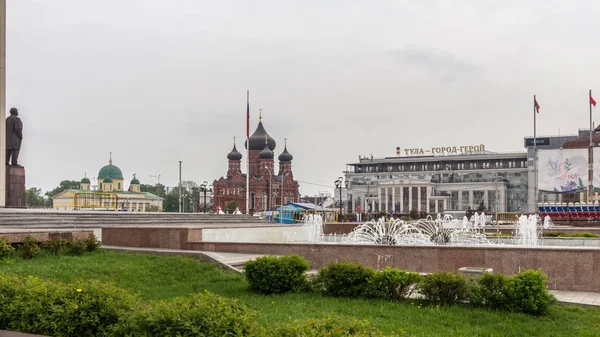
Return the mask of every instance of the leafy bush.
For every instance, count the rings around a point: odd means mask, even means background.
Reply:
[[[11,244],[6,237],[0,237],[0,262],[8,260],[12,255],[13,254],[15,249],[14,248]]]
[[[58,255],[62,253],[66,248],[68,243],[67,241],[63,239],[58,238],[56,239],[49,240],[41,243],[41,248],[50,252],[54,254],[54,255]]]
[[[78,256],[83,254],[87,249],[87,244],[86,240],[77,239],[72,237],[68,244],[69,252],[72,255]]]
[[[251,289],[264,294],[277,294],[300,290],[306,287],[308,283],[306,273],[310,268],[310,263],[302,257],[298,255],[288,255],[279,257],[271,256],[265,256],[246,262],[244,268],[244,272]]]
[[[598,236],[599,235],[589,232],[568,233],[562,232],[554,231],[551,231],[542,233],[543,238],[544,237],[574,237],[593,238],[597,238]]]
[[[368,281],[367,290],[367,296],[371,297],[398,300],[404,299],[411,295],[414,289],[414,285],[421,281],[421,274],[386,267],[385,269],[377,271],[374,274]]]
[[[132,315],[121,321],[114,331],[114,336],[251,336],[265,335],[256,319],[259,314],[234,300],[223,298],[208,292],[202,294],[195,294],[185,297],[180,297],[168,302],[163,301],[154,303],[135,311]]]
[[[330,314],[320,318],[314,318],[303,320],[296,320],[292,322],[286,323],[272,329],[272,337],[295,337],[299,336],[332,337],[352,336],[357,337],[370,337],[383,336],[381,332],[374,328],[368,321],[351,318],[342,317],[334,314]]]
[[[543,274],[540,270],[528,270],[509,277],[505,289],[507,299],[505,309],[512,311],[538,315],[545,314],[548,310],[549,305],[556,300],[548,291],[546,287],[547,283],[547,275]]]
[[[86,245],[86,250],[90,252],[94,251],[101,246],[101,242],[97,240],[96,236],[92,233],[84,241]]]
[[[571,237],[575,237],[592,238],[597,238],[598,236],[599,235],[589,232],[582,232],[578,233],[575,233],[571,235]]]
[[[497,309],[504,309],[507,300],[506,293],[506,289],[508,281],[507,277],[501,274],[495,273],[485,273],[484,275],[477,279],[476,284],[473,289],[473,295],[471,299],[471,303],[477,305],[482,305]]]
[[[567,235],[567,234],[563,232],[553,231],[549,231],[547,232],[543,232],[542,235],[544,237],[563,237]]]
[[[546,288],[546,284],[547,276],[540,271],[528,270],[512,276],[504,276],[500,274],[486,274],[478,279],[473,292],[472,303],[477,304],[496,309],[539,315],[546,313],[550,304],[556,300],[549,293]]]
[[[318,275],[313,280],[313,284],[316,290],[330,296],[357,297],[365,295],[369,280],[373,277],[374,271],[363,266],[357,263],[349,262],[336,262],[320,268]]]
[[[34,257],[39,254],[40,250],[37,239],[34,237],[30,235],[29,235],[24,238],[23,237],[22,243],[19,248],[19,254],[25,259],[30,259]]]
[[[446,272],[437,272],[424,276],[422,281],[419,286],[420,292],[426,299],[444,304],[449,304],[467,300],[470,294],[470,287],[465,276],[461,274]]]
[[[127,292],[109,284],[103,284],[93,280],[88,280],[72,284],[63,284],[31,277],[21,278],[0,274],[0,298],[4,299],[0,310],[0,329],[54,336],[105,336],[112,326],[116,324],[132,310],[138,306],[138,299]]]

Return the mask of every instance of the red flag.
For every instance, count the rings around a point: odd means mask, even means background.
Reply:
[[[589,98],[590,100],[590,104],[594,106],[594,107],[596,106],[596,102],[592,96],[591,97],[591,93]]]
[[[537,113],[539,113],[540,106],[535,98],[534,99],[534,107]]]

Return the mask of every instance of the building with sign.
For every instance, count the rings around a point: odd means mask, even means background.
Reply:
[[[486,210],[502,212],[535,212],[539,203],[583,202],[587,200],[586,184],[588,178],[574,179],[566,183],[550,185],[545,177],[550,175],[553,163],[559,158],[565,158],[567,149],[587,149],[589,145],[589,129],[581,129],[577,135],[560,135],[536,137],[535,141],[538,152],[538,171],[534,164],[534,137],[524,137],[525,152],[499,153],[486,151],[484,145],[420,148],[396,148],[396,156],[383,158],[359,157],[358,161],[346,165],[345,177],[349,181],[347,210],[355,212],[373,212],[406,213],[417,211],[432,213],[442,212],[459,216],[464,215],[467,209],[477,209],[482,203]],[[586,175],[581,172],[581,154],[570,151],[571,161],[569,177]],[[600,147],[593,150],[599,154],[594,156],[594,186],[600,186]],[[593,143],[596,148],[600,143],[600,128],[594,130]],[[563,157],[556,151],[565,151]],[[593,200],[599,200],[597,191]],[[534,196],[537,187],[539,197]]]
[[[405,213],[416,211],[431,213],[441,212],[463,216],[467,209],[477,209],[482,202],[489,211],[525,211],[527,204],[527,176],[528,172],[526,152],[510,153],[496,153],[485,151],[484,146],[478,147],[476,152],[456,152],[451,148],[434,148],[434,154],[417,156],[413,155],[381,158],[359,158],[358,162],[347,164],[346,179],[350,181],[349,194],[349,208],[355,211],[372,212]]]

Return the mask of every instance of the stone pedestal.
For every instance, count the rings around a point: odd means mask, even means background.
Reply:
[[[24,167],[18,166],[6,166],[6,207],[15,208],[25,208],[26,206],[25,176],[25,171]]]

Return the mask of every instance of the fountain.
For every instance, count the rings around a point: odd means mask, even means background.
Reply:
[[[516,244],[522,245],[533,246],[538,246],[538,235],[537,228],[539,217],[536,215],[525,216],[527,215],[521,215],[517,222],[517,227],[515,231],[516,240]]]
[[[465,217],[461,220],[454,219],[449,215],[438,214],[435,219],[431,216],[412,222],[395,219],[386,220],[382,218],[364,223],[356,227],[350,234],[340,236],[340,238],[328,236],[326,241],[323,231],[323,222],[320,215],[308,215],[304,217],[302,229],[291,237],[287,237],[287,241],[304,241],[312,243],[330,243],[392,245],[450,245],[454,246],[467,245],[502,245],[502,242],[519,245],[534,246],[539,245],[538,238],[538,227],[548,229],[553,227],[552,221],[547,215],[542,221],[538,215],[522,215],[516,223],[515,240],[503,240],[489,241],[483,229],[486,224],[485,213],[477,214],[476,212],[470,221]]]
[[[441,219],[439,216],[435,221],[430,218],[423,219],[412,223],[408,223],[402,220],[394,219],[387,221],[383,218],[360,225],[352,232],[342,239],[341,243],[352,244],[369,244],[392,245],[485,245],[492,244],[487,239],[485,234],[471,228],[463,228],[460,221],[449,218]]]
[[[324,234],[323,233],[323,221],[321,216],[319,215],[310,214],[305,217],[303,222],[307,237],[307,242],[314,243],[322,242]]]

